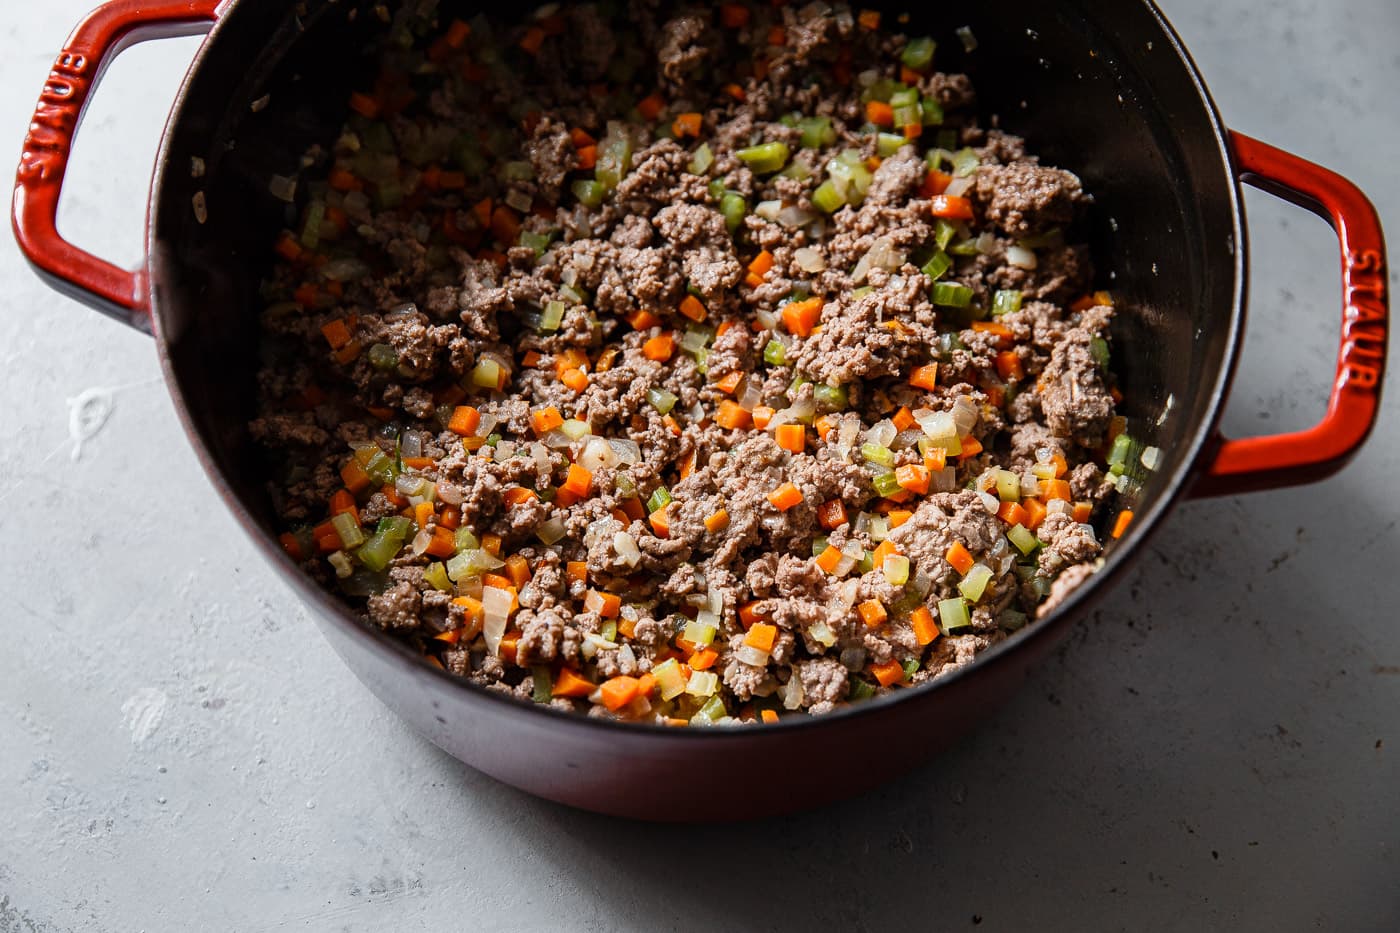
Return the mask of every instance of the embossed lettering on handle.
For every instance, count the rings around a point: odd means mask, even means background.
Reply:
[[[1307,430],[1288,434],[1239,439],[1221,439],[1210,463],[1191,492],[1196,495],[1214,495],[1280,487],[1319,480],[1340,470],[1365,442],[1378,416],[1387,355],[1389,312],[1387,265],[1383,232],[1375,208],[1355,185],[1329,170],[1238,133],[1230,134],[1240,180],[1317,213],[1332,226],[1340,238],[1344,301],[1339,353],[1327,411],[1320,423]]]
[[[86,106],[106,66],[122,49],[145,39],[203,31],[214,21],[223,0],[115,0],[93,11],[73,32],[57,58],[44,85],[26,136],[18,168],[12,207],[12,223],[19,246],[36,271],[58,289],[142,330],[149,330],[149,317],[145,301],[144,272],[124,270],[79,248],[60,236],[56,226],[57,210],[73,142]]]

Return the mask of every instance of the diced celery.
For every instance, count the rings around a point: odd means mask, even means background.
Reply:
[[[365,535],[353,516],[348,513],[341,513],[333,517],[332,524],[340,539],[344,549],[352,549],[364,543]]]
[[[693,153],[688,165],[688,170],[691,174],[704,175],[714,163],[714,154],[708,143],[702,143]]]
[[[976,238],[970,237],[952,243],[947,247],[947,251],[952,255],[962,257],[971,257],[979,255]]]
[[[958,131],[954,129],[949,128],[938,131],[935,142],[937,148],[951,151],[958,143]]]
[[[1028,556],[1040,546],[1040,542],[1029,530],[1018,524],[1007,532],[1007,537],[1023,554]]]
[[[1028,617],[1023,613],[1016,610],[1006,609],[998,617],[999,626],[1006,631],[1016,631],[1025,626],[1028,621]]]
[[[648,499],[647,503],[648,513],[654,513],[665,507],[673,501],[673,498],[665,486],[658,486]]]
[[[414,522],[410,519],[399,515],[392,515],[379,520],[376,531],[380,533],[385,533],[397,537],[401,541],[406,540],[408,536],[415,528]]]
[[[882,562],[881,570],[887,582],[894,586],[904,586],[907,582],[909,577],[910,563],[907,557],[900,555],[888,555]]]
[[[995,293],[992,306],[992,312],[994,316],[1017,312],[1022,308],[1023,294],[1020,290],[1000,290]]]
[[[671,658],[652,668],[651,672],[657,682],[661,698],[667,701],[674,699],[685,692],[686,678],[681,672],[678,663],[675,658]]]
[[[928,261],[922,268],[922,272],[935,282],[948,272],[953,266],[953,260],[940,248]]]
[[[906,142],[905,137],[901,135],[881,132],[877,136],[877,153],[883,158],[888,158],[896,154]],[[896,118],[897,122],[899,117],[897,112]]]
[[[625,129],[619,124],[610,124],[607,133],[598,146],[597,160],[595,168],[595,177],[605,190],[615,190],[629,170],[632,156],[632,142]]]
[[[1024,248],[1033,250],[1058,245],[1063,241],[1063,232],[1060,228],[1056,227],[1042,233],[1019,239],[1016,243]]]
[[[895,461],[894,453],[885,446],[867,442],[861,445],[860,452],[867,461],[892,469]]]
[[[907,87],[903,87],[891,94],[889,101],[892,108],[898,108],[918,104],[920,97],[917,88]]]
[[[956,234],[956,227],[949,221],[943,218],[937,218],[935,225],[935,242],[940,250],[946,250]]]
[[[1120,465],[1129,463],[1136,443],[1131,436],[1125,432],[1119,434],[1114,440],[1106,461],[1111,465]]]
[[[678,400],[674,394],[666,390],[652,387],[646,390],[647,401],[662,415],[667,415],[674,407]]]
[[[552,683],[550,669],[546,666],[533,666],[532,671],[533,685],[532,700],[537,703],[549,703],[552,697]]]
[[[971,630],[971,620],[967,600],[961,597],[954,597],[949,599],[941,600],[938,605],[941,627],[945,634],[959,634]]]
[[[375,572],[383,571],[399,552],[403,544],[403,537],[386,533],[381,530],[372,535],[364,544],[355,551],[356,556],[364,566]]]
[[[864,550],[861,558],[858,562],[856,568],[858,573],[861,575],[872,572],[876,569],[874,565],[874,555],[872,550]]]
[[[437,590],[445,592],[453,592],[453,585],[442,562],[433,562],[424,569],[424,579]]]
[[[804,118],[797,121],[797,128],[802,132],[800,144],[803,148],[818,149],[831,145],[836,142],[837,136],[832,124],[830,117],[821,116],[817,117]]]
[[[931,66],[936,49],[936,43],[932,38],[920,37],[908,40],[901,56],[901,62],[910,69],[916,71],[925,71]]]
[[[718,629],[711,623],[697,619],[688,621],[683,630],[682,637],[693,644],[707,646],[712,644]]]
[[[720,210],[725,219],[727,228],[731,234],[738,230],[748,213],[747,203],[743,197],[736,193],[727,192],[721,197]]]
[[[969,148],[963,148],[953,154],[953,174],[957,177],[967,177],[975,174],[980,164],[980,160],[975,151]]]
[[[599,635],[605,640],[611,642],[616,642],[617,632],[617,624],[615,620],[607,620],[600,626]]]
[[[308,204],[299,240],[303,248],[310,251],[316,250],[319,244],[322,226],[325,215],[326,206],[323,200],[316,198]]]
[[[920,668],[920,660],[916,657],[911,657],[906,659],[902,664],[906,680],[912,677]]]
[[[565,301],[569,303],[581,305],[587,303],[587,297],[584,291],[575,286],[565,285],[560,286],[560,293]]]
[[[580,179],[573,182],[571,186],[571,191],[581,204],[589,208],[596,208],[601,205],[608,191],[600,182],[593,180]]]
[[[771,365],[782,366],[786,364],[786,347],[779,341],[775,339],[771,339],[765,347],[763,357],[765,361]]]
[[[394,370],[399,364],[399,354],[391,344],[383,343],[376,343],[370,347],[367,356],[372,367],[382,371]]]
[[[458,552],[466,550],[476,549],[480,547],[480,543],[477,537],[469,527],[461,526],[454,532],[454,544],[455,548]]]
[[[552,241],[553,235],[549,233],[537,233],[527,230],[520,233],[519,245],[529,248],[534,251],[537,257],[542,256]]]
[[[890,496],[895,495],[902,489],[897,480],[895,473],[891,471],[877,474],[873,479],[872,483],[876,493],[881,496]]]
[[[817,535],[812,539],[811,549],[813,557],[818,557],[826,550],[829,545],[829,537],[825,535]]]
[[[819,408],[831,411],[845,410],[849,401],[848,389],[844,386],[833,386],[825,384],[817,384],[814,389],[814,400]]]
[[[937,282],[934,286],[932,300],[935,305],[960,308],[968,307],[971,303],[974,293],[971,288],[954,282]]]
[[[791,151],[785,142],[775,141],[738,150],[735,155],[754,172],[760,174],[770,174],[781,170],[787,163]]]
[[[920,104],[921,108],[922,122],[924,126],[939,126],[944,122],[945,112],[940,102],[935,97],[924,97]]]
[[[1101,369],[1107,370],[1110,363],[1110,351],[1107,341],[1101,337],[1093,337],[1090,343],[1090,352],[1094,359]]]
[[[1021,489],[1020,478],[1016,473],[1005,470],[998,470],[996,476],[996,487],[999,498],[1003,501],[1018,502],[1021,496]]]
[[[722,179],[717,178],[712,180],[707,187],[709,196],[716,201],[722,199],[726,192]]]
[[[828,179],[818,186],[812,196],[812,204],[823,212],[829,214],[834,213],[846,204],[846,199],[838,190],[832,180]]]
[[[994,575],[993,571],[983,563],[977,563],[971,568],[958,585],[958,589],[965,598],[974,603],[979,601],[985,593],[987,585],[992,579]]]
[[[540,329],[547,332],[557,331],[561,325],[565,309],[564,301],[552,300],[547,302],[541,317]]]
[[[852,678],[848,695],[849,701],[859,701],[868,699],[874,696],[876,692],[876,688],[868,682],[859,678]]]
[[[722,719],[727,718],[728,712],[719,696],[712,696],[689,720],[692,725],[710,725]]]
[[[502,372],[501,366],[495,361],[491,359],[480,359],[472,371],[472,384],[478,387],[494,389],[499,385]]]

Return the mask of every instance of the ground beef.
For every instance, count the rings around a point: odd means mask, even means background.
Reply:
[[[844,5],[667,6],[646,2],[611,15],[595,4],[567,5],[524,22],[474,20],[466,32],[438,18],[435,4],[386,4],[394,37],[424,37],[413,51],[393,44],[374,88],[380,119],[356,116],[336,141],[307,153],[304,191],[322,198],[315,241],[305,212],[277,245],[282,261],[267,281],[257,415],[248,434],[269,452],[272,501],[289,528],[282,544],[377,628],[392,633],[454,674],[505,695],[587,715],[675,724],[827,712],[856,698],[934,679],[966,665],[1091,575],[1118,496],[1141,477],[1104,457],[1124,430],[1106,357],[1112,296],[1089,294],[1093,271],[1073,226],[1088,197],[1072,173],[1040,164],[1019,138],[981,124],[967,76],[900,67],[905,37],[864,28]],[[944,122],[907,141],[877,138],[865,125],[903,81],[945,110]],[[968,615],[931,640],[922,616],[958,599]],[[609,678],[622,703],[589,698]],[[1034,263],[1011,249],[1033,236]],[[828,209],[824,184],[847,203]]]

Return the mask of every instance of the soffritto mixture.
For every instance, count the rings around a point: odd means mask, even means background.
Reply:
[[[525,699],[591,715],[674,725],[772,721],[789,711],[817,712],[940,677],[1026,624],[1091,574],[1105,536],[1121,534],[1132,514],[1117,504],[1157,457],[1126,435],[1108,368],[1111,297],[1093,292],[1086,252],[1063,237],[1085,197],[1074,174],[1040,165],[1017,138],[976,125],[969,80],[936,70],[933,40],[901,36],[877,14],[834,5],[730,4],[661,13],[652,3],[547,6],[523,24],[383,12],[391,40],[333,149],[311,151],[301,180],[274,178],[272,193],[303,203],[297,228],[282,235],[268,295],[259,417],[250,428],[283,468],[275,489],[287,552],[381,627],[455,674]]]

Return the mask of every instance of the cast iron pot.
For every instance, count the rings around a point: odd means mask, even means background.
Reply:
[[[354,56],[379,24],[374,15],[346,16],[370,0],[114,0],[79,25],[48,77],[24,147],[13,205],[14,232],[31,263],[54,286],[136,328],[152,331],[178,412],[213,483],[269,561],[310,608],[330,643],[369,688],[424,735],[467,764],[531,793],[591,810],[644,818],[682,820],[712,816],[683,807],[681,787],[744,787],[720,808],[730,818],[791,811],[864,791],[944,747],[1007,697],[1093,600],[1110,586],[1180,497],[1277,487],[1317,479],[1337,471],[1364,442],[1376,418],[1386,353],[1388,307],[1382,231],[1374,209],[1352,184],[1328,171],[1224,128],[1197,71],[1168,24],[1148,0],[1011,0],[962,6],[954,24],[941,6],[918,4],[909,31],[938,37],[940,67],[972,74],[984,114],[996,114],[1049,162],[1075,170],[1096,198],[1086,229],[1100,274],[1121,299],[1115,354],[1130,414],[1161,422],[1153,439],[1166,454],[1126,536],[1110,547],[1103,569],[1058,609],[951,677],[826,716],[740,729],[662,729],[567,716],[500,697],[432,668],[395,642],[369,629],[297,569],[275,544],[275,520],[246,431],[256,360],[258,287],[285,210],[266,193],[271,173],[292,174],[308,143],[333,139],[358,70]],[[1315,428],[1289,435],[1226,441],[1216,431],[1245,324],[1246,252],[1240,181],[1262,188],[1325,217],[1340,236],[1345,299],[1340,352],[1327,415]],[[142,38],[210,30],[186,78],[161,144],[149,205],[147,261],[135,271],[122,270],[77,248],[58,235],[54,218],[72,141],[91,90],[117,51]],[[971,25],[981,50],[965,55],[949,28]],[[191,207],[198,193],[208,207],[205,219]]]

